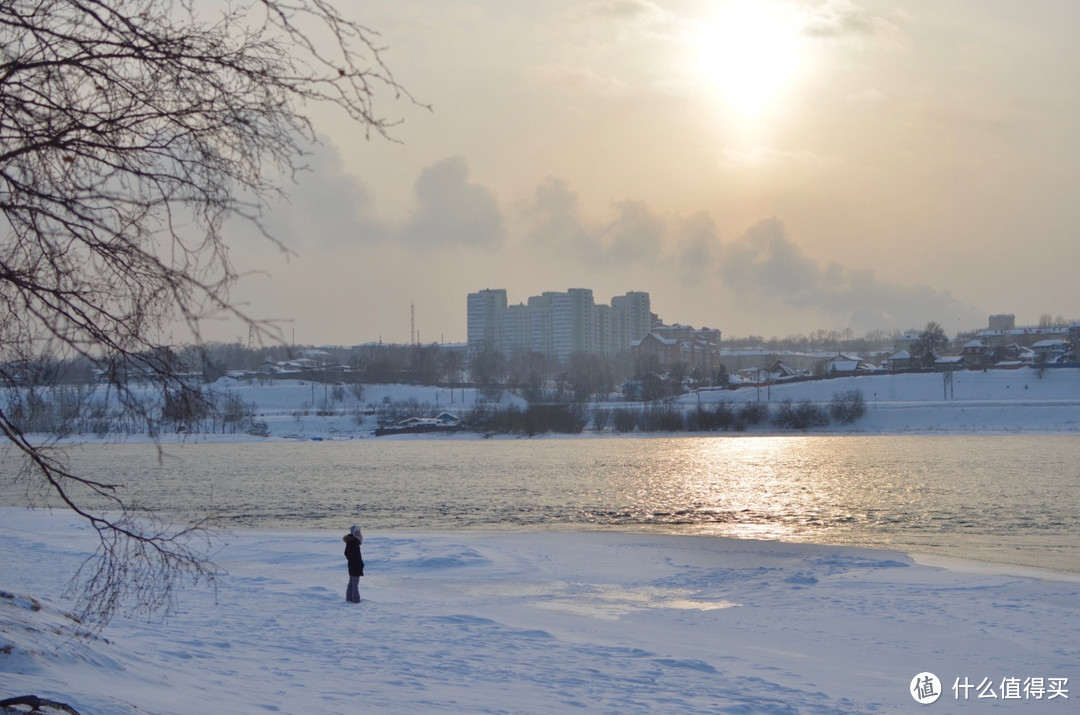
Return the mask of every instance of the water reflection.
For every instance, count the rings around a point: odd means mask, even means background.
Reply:
[[[1014,560],[1080,570],[1080,441],[1073,436],[801,436],[495,440],[420,440],[242,444],[198,444],[170,447],[163,462],[152,445],[92,445],[73,452],[80,469],[105,481],[125,483],[136,500],[177,512],[216,512],[227,525],[319,529],[362,521],[374,531],[402,529],[611,528],[887,546],[908,549],[1009,553]],[[4,460],[0,493],[5,504],[25,504],[26,489],[11,486],[12,467]]]

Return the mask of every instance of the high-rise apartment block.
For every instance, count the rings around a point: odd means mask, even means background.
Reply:
[[[487,349],[495,349],[508,356],[520,351],[537,352],[562,362],[575,353],[610,355],[629,352],[631,343],[649,334],[652,322],[649,294],[644,292],[632,292],[613,298],[610,305],[596,305],[591,290],[577,288],[562,292],[546,292],[539,296],[531,296],[525,304],[507,305],[506,290],[486,290],[469,294],[467,306],[468,344],[470,351],[478,352]]]
[[[507,297],[505,289],[485,290],[468,294],[467,303],[467,340],[470,350],[477,351],[502,349],[502,336],[503,318],[507,309]]]

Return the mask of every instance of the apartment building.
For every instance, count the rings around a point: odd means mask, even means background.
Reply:
[[[507,295],[504,289],[485,289],[475,293],[470,293],[467,297],[467,341],[470,351],[497,350],[503,347],[503,321],[507,308]]]
[[[508,356],[520,351],[536,352],[563,362],[575,353],[610,355],[629,352],[630,344],[648,334],[652,320],[649,293],[633,292],[613,298],[610,305],[596,304],[591,289],[573,288],[563,292],[548,292],[528,298],[525,304],[507,305],[505,290],[485,290],[469,294],[467,303],[468,343],[470,351],[477,352],[486,349],[496,349]]]

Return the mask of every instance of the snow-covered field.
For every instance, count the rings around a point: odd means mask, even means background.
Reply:
[[[77,627],[64,613],[63,583],[93,543],[87,527],[69,515],[3,509],[0,539],[6,595],[0,596],[0,697],[30,693],[68,703],[82,713],[566,713],[855,713],[916,711],[911,680],[927,671],[940,679],[938,711],[950,712],[962,702],[976,711],[1075,712],[1080,701],[1080,578],[924,565],[901,553],[761,541],[603,533],[365,533],[361,604],[345,603],[346,574],[340,533],[248,531],[232,535],[216,559],[228,572],[215,596],[202,590],[185,592],[181,611],[163,623],[118,619],[98,637],[74,639]]]
[[[764,401],[774,406],[787,398],[797,403],[807,399],[826,408],[836,393],[861,390],[868,409],[865,416],[852,425],[832,425],[824,431],[870,433],[971,432],[1080,432],[1080,368],[1037,369],[1023,368],[1015,370],[965,371],[955,373],[951,387],[946,387],[942,374],[902,374],[839,378],[733,390],[711,390],[684,395],[680,402],[688,409],[723,401],[736,406],[748,402]],[[459,414],[474,409],[479,395],[472,390],[394,385],[366,385],[361,404],[349,395],[333,416],[317,416],[310,407],[323,401],[323,387],[297,381],[280,381],[263,385],[224,378],[213,385],[217,392],[230,392],[256,407],[257,418],[267,424],[271,439],[303,438],[346,439],[370,437],[376,422],[370,415],[361,426],[353,415],[357,407],[374,410],[387,400],[401,402],[412,400],[431,411],[446,410]],[[525,408],[526,403],[507,392],[501,400]],[[641,405],[614,402],[591,407],[637,407]],[[198,439],[248,439],[243,435],[220,435]],[[769,425],[750,428],[755,434],[772,429]]]

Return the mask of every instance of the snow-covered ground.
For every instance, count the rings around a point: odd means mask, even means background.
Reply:
[[[613,533],[387,533],[368,531],[363,549],[368,565],[359,606],[346,604],[342,533],[246,531],[231,534],[215,559],[226,571],[216,595],[199,589],[184,592],[180,611],[163,623],[118,618],[99,634],[78,639],[63,586],[95,544],[89,526],[68,514],[0,508],[0,698],[30,693],[68,703],[82,713],[132,713],[669,712],[820,713],[911,712],[920,706],[912,696],[913,678],[927,671],[940,678],[938,707],[1073,713],[1080,704],[1080,577],[872,550],[760,541]],[[957,373],[949,395],[939,374],[863,377],[687,395],[684,403],[805,400],[826,404],[836,392],[859,388],[868,402],[867,416],[848,429],[857,432],[1075,432],[1080,422],[1080,369]],[[311,384],[281,382],[266,386],[218,382],[254,404],[274,439],[371,437],[351,415],[314,416]],[[365,392],[364,403],[411,399],[450,411],[476,403],[473,392],[371,385]]]
[[[567,713],[855,713],[916,711],[912,680],[926,671],[940,679],[938,711],[951,712],[962,703],[975,711],[1075,713],[1080,698],[1080,578],[981,571],[961,564],[927,565],[900,553],[773,542],[609,533],[365,533],[362,604],[346,604],[342,533],[247,531],[232,535],[216,559],[228,571],[216,592],[186,591],[180,611],[165,622],[118,619],[98,636],[76,640],[77,625],[64,614],[63,583],[94,543],[87,526],[68,514],[2,509],[0,552],[4,553],[0,602],[0,698],[29,693],[68,703],[82,713]]]
[[[737,407],[746,402],[767,402],[774,408],[786,398],[798,403],[806,399],[826,408],[835,394],[853,390],[861,391],[867,407],[866,415],[852,425],[834,425],[812,431],[872,433],[964,432],[1080,432],[1080,368],[1022,369],[1013,370],[965,371],[955,373],[949,387],[941,374],[907,374],[852,377],[726,390],[708,390],[684,395],[679,402],[687,409],[723,401]],[[461,414],[474,409],[479,396],[474,390],[394,385],[366,385],[361,403],[350,396],[337,405],[334,416],[318,416],[312,406],[324,402],[324,387],[305,382],[286,380],[263,385],[224,378],[212,386],[217,392],[233,392],[245,402],[255,405],[257,418],[267,424],[271,439],[303,438],[346,439],[370,437],[376,421],[371,415],[360,425],[353,414],[358,410],[377,410],[385,401],[402,402],[413,400],[430,413],[443,410]],[[501,402],[525,407],[527,403],[506,392]],[[613,402],[590,407],[633,408],[642,405]],[[754,434],[774,429],[769,424],[750,428]],[[245,435],[218,435],[210,439],[246,439]]]

